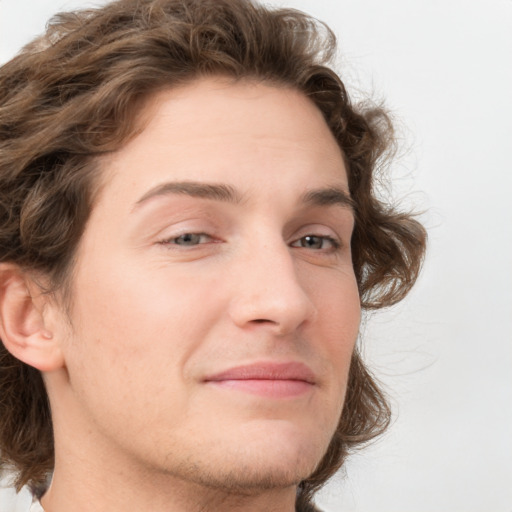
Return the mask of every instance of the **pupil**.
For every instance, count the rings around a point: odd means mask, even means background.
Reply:
[[[320,248],[321,244],[321,240],[319,237],[313,236],[306,236],[304,240],[306,246],[312,248],[310,247]]]
[[[192,245],[196,243],[198,243],[198,236],[193,234],[183,234],[185,235],[181,235],[178,239],[178,241],[186,245]]]

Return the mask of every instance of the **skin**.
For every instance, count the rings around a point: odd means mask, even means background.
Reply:
[[[350,240],[354,222],[352,210],[343,200],[305,201],[304,195],[318,189],[335,188],[348,195],[347,175],[341,152],[317,107],[300,92],[259,83],[211,78],[157,94],[144,108],[144,130],[119,151],[101,160],[102,187],[79,246],[72,282],[73,303],[66,315],[56,304],[44,307],[45,336],[60,348],[61,360],[44,373],[52,408],[55,432],[56,459],[53,483],[41,502],[47,512],[148,510],[155,511],[293,511],[297,484],[311,473],[324,454],[338,422],[344,399],[349,363],[358,332],[360,317],[359,298],[351,261]],[[314,382],[289,388],[276,382],[246,390],[238,381],[216,385],[207,378],[234,366],[261,363],[304,362],[314,375]],[[203,184],[221,185],[234,197],[210,197]]]

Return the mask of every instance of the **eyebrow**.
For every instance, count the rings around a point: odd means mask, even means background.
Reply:
[[[316,189],[306,192],[301,198],[301,202],[317,206],[326,206],[337,205],[345,207],[355,213],[355,203],[348,192],[341,188],[335,187],[327,187],[325,188]]]
[[[151,199],[157,197],[177,194],[200,198],[208,199],[237,204],[241,202],[243,198],[239,191],[230,185],[224,184],[206,183],[190,181],[184,181],[180,182],[168,182],[157,186],[151,189],[142,196],[135,204],[134,209]],[[355,204],[349,193],[342,188],[332,186],[308,191],[302,195],[299,202],[315,206],[325,206],[338,205],[346,208],[353,212],[355,209]]]
[[[238,191],[232,186],[224,184],[212,184],[186,181],[181,182],[168,182],[157,186],[151,189],[138,200],[135,204],[135,208],[155,197],[171,195],[175,194],[208,199],[232,203],[237,203],[241,202],[242,198]]]

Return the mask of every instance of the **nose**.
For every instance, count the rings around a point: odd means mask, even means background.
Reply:
[[[283,336],[292,333],[304,324],[313,320],[316,314],[316,310],[313,302],[304,287],[289,247],[281,240],[271,243],[267,243],[256,248],[253,246],[249,252],[236,266],[236,270],[233,274],[235,287],[230,306],[230,315],[234,323],[241,328],[253,327],[257,325],[270,330],[276,335]]]

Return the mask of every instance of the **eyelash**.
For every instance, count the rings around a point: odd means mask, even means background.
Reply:
[[[210,240],[214,240],[211,236],[205,233],[201,233],[187,232],[189,233],[184,233],[175,237],[171,237],[171,238],[160,241],[159,244],[164,245],[182,245],[177,243],[177,240],[186,238],[187,237],[206,237]],[[187,247],[193,247],[204,244],[198,243],[193,244],[189,244],[185,243],[184,246]]]
[[[308,249],[308,247],[304,246],[294,245],[309,238],[322,240],[322,246],[324,242],[328,242],[332,246],[326,250],[333,253],[342,247],[340,241],[333,237],[327,235],[307,234],[292,242],[289,246],[294,247]],[[192,237],[205,237],[210,241],[215,239],[206,233],[199,233],[189,232],[160,241],[159,244],[164,245],[173,245],[187,247],[195,247],[205,244],[200,242],[187,244],[180,244],[176,242],[180,239],[184,239]],[[327,249],[323,248],[313,249],[319,251]]]
[[[333,237],[326,235],[308,234],[301,237],[295,241],[290,245],[293,247],[297,247],[295,244],[309,238],[314,239],[319,239],[323,242],[327,242],[331,244],[330,251],[335,251],[341,248],[341,244],[340,241]],[[326,250],[323,247],[316,250]],[[301,246],[299,247],[307,249],[308,247]]]

